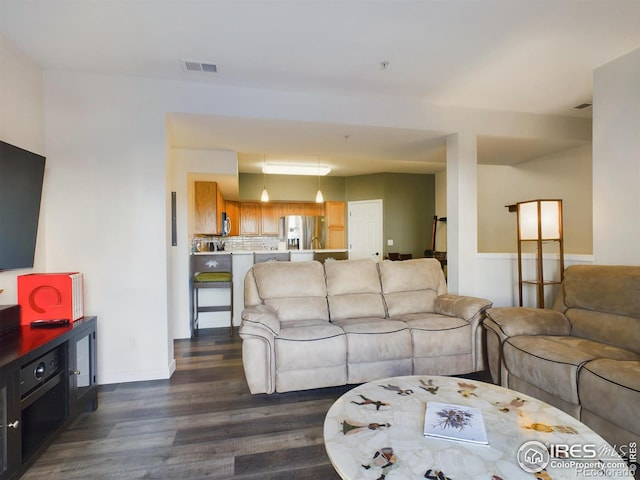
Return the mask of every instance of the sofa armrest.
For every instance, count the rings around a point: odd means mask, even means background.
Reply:
[[[435,313],[461,318],[469,322],[480,313],[484,311],[492,306],[492,302],[486,299],[476,297],[447,294],[436,297],[434,309]]]
[[[485,326],[496,332],[502,340],[517,335],[570,335],[570,324],[567,318],[561,313],[555,310],[521,307],[500,307],[487,310],[487,318],[485,321]]]
[[[239,332],[242,335],[257,335],[272,340],[279,335],[280,329],[280,321],[275,311],[271,308],[265,305],[256,305],[244,309],[241,316],[242,320]]]

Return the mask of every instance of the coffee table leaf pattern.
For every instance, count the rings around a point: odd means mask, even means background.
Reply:
[[[602,447],[608,446],[612,456],[606,460],[620,462],[624,469],[613,476],[607,476],[607,472],[590,472],[594,477],[633,480],[624,463],[611,447],[597,434],[573,417],[535,398],[491,384],[461,378],[424,375],[386,378],[360,385],[347,392],[334,403],[327,413],[324,425],[324,441],[329,458],[341,478],[352,480],[401,480],[426,478],[432,480],[535,480],[564,480],[582,478],[576,468],[552,462],[532,474],[527,472],[518,465],[518,450],[526,442],[535,441],[547,444],[574,444],[577,437],[581,443],[590,443]],[[425,437],[423,431],[425,406],[429,400],[481,408],[489,442],[489,446]]]
[[[371,430],[378,430],[382,428],[388,428],[392,425],[388,423],[383,424],[375,423],[363,424],[358,422],[346,420],[342,422],[343,428],[343,432],[345,435],[349,435],[357,433],[366,429]]]
[[[373,456],[371,463],[361,466],[367,470],[374,466],[381,468],[382,472],[377,480],[384,480],[392,467],[397,463],[397,459],[392,448],[388,447],[385,447],[375,452]]]
[[[452,479],[446,476],[442,471],[438,470],[428,469],[424,476],[424,478],[431,480],[452,480]]]
[[[361,396],[361,400],[359,401],[352,400],[352,402],[351,403],[362,406],[365,405],[371,405],[375,406],[376,410],[380,410],[381,407],[390,407],[391,403],[378,400],[373,400],[368,398],[363,395],[359,395],[360,398]]]

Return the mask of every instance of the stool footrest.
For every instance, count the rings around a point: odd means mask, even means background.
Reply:
[[[220,305],[216,306],[200,306],[197,308],[197,312],[201,313],[202,312],[214,312],[227,311],[231,311],[231,305]]]
[[[233,283],[227,282],[194,282],[194,286],[193,284],[194,289],[199,289],[220,288],[231,288],[232,284]]]

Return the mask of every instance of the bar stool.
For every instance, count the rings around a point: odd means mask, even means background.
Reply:
[[[213,312],[230,311],[230,320],[231,334],[233,334],[233,290],[232,267],[232,253],[226,254],[202,255],[192,255],[192,273],[191,277],[192,283],[193,306],[191,314],[191,329],[192,335],[198,333],[198,314],[205,312]],[[229,303],[221,305],[209,305],[201,306],[199,303],[199,291],[202,289],[223,289],[227,287],[230,291]]]

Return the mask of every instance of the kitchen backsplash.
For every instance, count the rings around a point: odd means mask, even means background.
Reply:
[[[219,245],[223,242],[225,251],[249,251],[272,250],[277,250],[278,246],[278,238],[271,236],[238,236],[226,237],[214,236],[210,237],[198,236],[195,238],[199,239],[201,244],[200,251],[205,251],[209,250],[208,246],[210,242],[214,242],[214,244]]]

